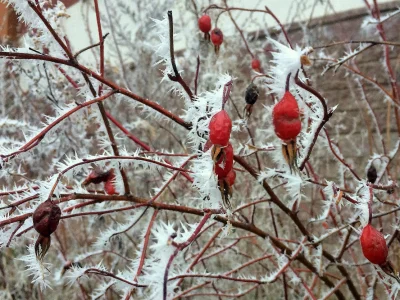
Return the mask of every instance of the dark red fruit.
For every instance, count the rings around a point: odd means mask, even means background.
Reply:
[[[211,39],[212,43],[216,46],[220,46],[223,42],[223,35],[222,31],[218,28],[214,28],[211,33]]]
[[[45,237],[49,237],[57,228],[60,220],[61,215],[61,211],[59,207],[51,201],[47,200],[38,206],[34,212],[32,217],[33,219],[33,226],[36,231],[41,235]]]
[[[231,144],[229,143],[227,147],[223,148],[220,154],[220,158],[218,160],[215,165],[215,172],[218,177],[218,179],[224,179],[232,169],[233,165],[233,149]]]
[[[229,186],[233,186],[235,182],[236,177],[236,173],[232,168],[227,175],[225,179],[226,181],[229,185]]]
[[[214,28],[211,33],[211,42],[214,44],[215,52],[218,55],[220,47],[223,41],[223,35],[222,31],[218,28]]]
[[[286,91],[282,99],[274,106],[273,111],[273,124],[275,128],[275,132],[278,137],[283,140],[286,141],[294,140],[301,131],[301,124],[299,108],[296,100],[292,94],[288,91]]]
[[[377,230],[369,224],[364,227],[360,237],[360,241],[362,249],[364,255],[371,263],[381,265],[386,263],[388,255],[388,249],[383,235]]]
[[[251,65],[252,69],[259,72],[260,70],[261,64],[259,60],[255,58],[254,58],[251,63]]]
[[[206,15],[202,15],[198,20],[198,24],[199,28],[202,32],[207,33],[211,30],[211,20],[210,16]]]
[[[227,111],[222,110],[213,116],[209,124],[209,130],[210,132],[209,137],[212,144],[217,145],[223,147],[228,145],[230,137],[232,126],[232,122],[229,116],[226,112]]]

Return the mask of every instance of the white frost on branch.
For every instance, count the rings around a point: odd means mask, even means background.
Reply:
[[[65,276],[66,280],[68,281],[69,285],[73,285],[77,280],[80,280],[87,277],[87,272],[91,269],[103,271],[107,271],[105,267],[103,265],[101,261],[100,263],[93,267],[94,266],[85,266],[81,267],[73,265],[68,271]]]
[[[300,165],[303,162],[313,142],[314,137],[320,125],[323,120],[324,114],[323,108],[321,102],[312,94],[300,88],[295,95],[304,100],[304,105],[301,106],[303,111],[302,130],[298,138],[299,152],[298,160]],[[320,137],[317,142],[321,141]],[[336,110],[335,106],[332,110]],[[311,122],[311,124],[308,123]]]
[[[275,93],[280,99],[282,97],[285,91],[286,80],[289,73],[291,73],[291,82],[294,82],[294,77],[296,73],[301,67],[301,56],[309,53],[313,50],[310,46],[301,50],[297,45],[295,50],[288,47],[268,37],[268,41],[272,43],[274,47],[279,51],[275,52],[271,52],[273,56],[272,61],[273,65],[270,69],[269,73],[272,78],[268,82],[268,87],[271,89],[271,93]]]
[[[369,204],[371,195],[370,194],[370,189],[366,180],[362,180],[358,182],[358,186],[355,189],[356,193],[350,196],[354,199],[359,202],[356,204],[354,204],[355,208],[357,209],[361,224],[362,228],[367,225],[369,217]]]
[[[303,196],[301,192],[303,187],[307,185],[307,183],[302,177],[303,175],[299,172],[292,172],[294,173],[279,171],[277,169],[273,169],[267,168],[266,171],[261,172],[257,180],[261,183],[266,179],[273,178],[278,178],[279,182],[283,184],[290,198],[289,201],[290,205],[294,203],[297,200],[300,202]]]
[[[161,59],[155,63],[157,64],[163,64],[165,68],[163,71],[164,76],[162,80],[169,80],[168,75],[169,74],[173,75],[174,73],[171,62],[170,50],[169,27],[169,23],[168,16],[165,14],[162,20],[152,19],[154,23],[154,31],[156,32],[159,39],[159,43],[155,46],[154,45],[155,52]],[[178,35],[174,29],[174,40]],[[178,71],[181,72],[183,71]]]
[[[334,205],[340,198],[340,190],[339,190],[334,182],[326,180],[327,185],[323,190],[324,196],[325,194],[327,200],[323,201],[322,210],[321,214],[315,218],[311,218],[310,222],[311,221],[321,221],[326,219],[327,218],[332,205]]]
[[[171,256],[177,248],[171,244],[172,240],[177,243],[183,243],[187,241],[193,233],[198,224],[188,225],[188,227],[181,223],[178,230],[174,230],[177,226],[171,223],[165,223],[161,221],[153,228],[152,232],[155,242],[150,247],[151,252],[150,256],[146,259],[143,271],[144,275],[140,277],[144,283],[150,286],[150,290],[149,299],[155,299],[153,300],[163,299],[163,289],[164,275],[166,268]],[[168,274],[169,278],[182,273],[187,269],[188,264],[184,259],[182,253],[178,253],[170,267]],[[172,300],[177,281],[167,281],[167,298]],[[175,238],[171,237],[176,234]]]
[[[218,208],[222,200],[220,192],[218,188],[217,179],[214,170],[214,163],[211,157],[210,151],[203,152],[204,145],[208,139],[209,131],[209,123],[212,117],[218,112],[222,110],[223,97],[226,84],[231,83],[232,77],[227,74],[220,76],[215,88],[212,92],[206,91],[199,95],[193,102],[189,102],[184,119],[192,123],[192,127],[188,135],[188,141],[191,147],[198,157],[192,161],[191,171],[193,171],[192,176],[194,181],[193,184],[198,190],[200,195],[194,200],[205,207],[212,208]]]
[[[102,282],[91,294],[91,299],[93,300],[97,300],[103,297],[110,287],[111,288],[116,282],[117,281],[113,279],[113,280]]]
[[[193,150],[198,151],[200,145],[203,145],[207,141],[209,129],[208,127],[211,119],[216,113],[222,110],[222,106],[224,90],[226,84],[232,81],[232,77],[228,74],[221,75],[215,85],[215,89],[212,91],[206,91],[202,93],[191,102],[189,103],[184,116],[185,121],[193,123],[188,135],[188,139]]]
[[[57,56],[63,58],[63,50],[55,40],[45,25],[36,13],[29,5],[27,0],[1,0],[1,2],[5,3],[13,8],[17,15],[20,22],[24,22],[33,33],[32,37],[27,34],[25,38],[30,40],[29,44],[33,44],[35,49],[41,49],[43,46],[47,48],[53,56]],[[60,36],[65,36],[61,24],[61,20],[69,16],[66,12],[65,6],[61,1],[57,1],[55,5],[47,6],[47,1],[39,0],[40,9],[44,17]],[[36,2],[32,1],[31,2],[36,6]]]
[[[50,281],[48,275],[50,274],[46,267],[51,265],[50,264],[41,262],[42,261],[38,260],[35,253],[34,244],[30,244],[27,248],[28,254],[22,256],[17,260],[23,261],[26,266],[26,271],[29,275],[33,277],[32,282],[35,286],[39,286],[40,290],[44,290],[48,287],[50,287]]]
[[[60,191],[61,190],[60,183],[56,184],[58,179],[58,174],[54,174],[49,178],[45,181],[39,181],[38,183],[39,189],[38,191],[40,200],[42,201],[46,201],[46,200],[51,198],[52,197],[51,192],[54,186],[56,186],[53,192],[53,194],[57,197],[59,197]]]
[[[136,211],[131,215],[129,217],[128,221],[125,223],[121,223],[113,224],[103,232],[99,234],[99,235],[96,241],[93,245],[95,249],[105,249],[105,247],[110,244],[108,243],[112,240],[111,239],[115,237],[121,233],[125,232],[131,228],[134,224],[138,222],[138,220],[142,215],[142,214],[145,209],[146,208],[139,208],[134,210]]]
[[[169,24],[168,16],[166,14],[162,20],[152,19],[154,23],[155,32],[158,38],[158,43],[152,48],[155,50],[155,54],[159,55],[159,59],[154,65],[162,65],[163,67],[162,71],[163,75],[162,82],[165,81],[170,85],[170,89],[180,97],[186,100],[186,102],[190,100],[187,94],[179,83],[171,80],[168,75],[175,76],[175,72],[173,68],[172,63],[170,49]],[[174,29],[173,40],[174,44],[178,42],[181,38],[181,34],[177,32],[177,22],[174,22]],[[179,60],[175,58],[175,65],[179,74],[182,75],[183,71],[179,66]]]

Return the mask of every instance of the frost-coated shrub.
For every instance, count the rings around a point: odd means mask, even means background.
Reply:
[[[3,0],[18,16],[25,29],[18,45],[1,44],[0,157],[0,222],[1,272],[0,299],[174,299],[206,297],[218,299],[326,299],[332,297],[343,299],[396,298],[400,287],[398,250],[399,232],[397,213],[399,206],[398,180],[399,176],[400,94],[398,82],[398,65],[393,58],[400,44],[387,33],[389,26],[398,27],[399,9],[381,13],[377,1],[364,1],[368,15],[357,29],[366,39],[355,41],[345,40],[324,45],[313,39],[313,27],[298,23],[302,38],[293,36],[268,7],[242,8],[242,1],[109,1],[86,0],[81,4],[84,27],[75,29],[89,32],[86,49],[74,49],[65,30],[69,13],[60,1],[30,0]],[[326,99],[324,87],[336,73],[343,77],[337,91],[345,90],[347,99]],[[358,59],[379,47],[375,60],[382,70],[370,73],[358,65]],[[225,129],[209,124],[216,114],[225,116]],[[209,137],[213,130],[223,135],[224,145],[213,144]],[[198,18],[211,19],[211,29],[200,22]],[[253,13],[263,17],[252,19]]]

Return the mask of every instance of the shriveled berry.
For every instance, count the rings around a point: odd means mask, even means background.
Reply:
[[[369,168],[367,172],[367,176],[368,182],[372,183],[373,184],[374,184],[377,178],[377,171],[375,167],[374,167],[372,163],[371,166]]]
[[[223,42],[223,35],[222,31],[218,28],[214,28],[211,33],[211,39],[212,43],[216,46],[220,46]]]
[[[226,181],[229,185],[229,186],[233,186],[235,182],[236,177],[236,173],[232,168],[227,175],[225,179]]]
[[[82,183],[83,187],[84,186],[91,184],[91,183],[96,184],[102,183],[107,181],[113,173],[113,169],[110,169],[110,170],[103,172],[99,170],[92,170],[90,174],[87,177]]]
[[[231,144],[229,142],[228,146],[222,149],[220,157],[216,163],[215,166],[215,172],[218,177],[218,179],[224,179],[232,169],[233,165],[233,149]]]
[[[247,87],[245,95],[245,99],[246,103],[251,105],[255,104],[257,100],[259,95],[259,91],[257,85],[253,84],[255,83],[249,83],[251,84]]]
[[[385,240],[383,235],[377,230],[369,224],[364,227],[360,237],[360,241],[362,249],[364,255],[371,263],[381,265],[386,263],[388,255],[388,248]]]
[[[211,30],[211,19],[209,15],[202,15],[198,20],[198,24],[199,28],[202,32],[207,33]]]
[[[252,69],[259,72],[261,65],[260,61],[258,59],[254,58],[251,63],[251,65]]]
[[[232,128],[232,122],[229,116],[226,111],[222,110],[213,116],[209,124],[209,137],[212,144],[224,147],[224,146],[228,145]]]
[[[299,108],[296,100],[292,94],[288,91],[286,91],[282,99],[274,106],[273,111],[273,123],[275,130],[276,135],[281,139],[285,141],[289,141],[295,139],[301,130],[301,124]]]
[[[57,228],[60,220],[61,215],[61,211],[59,207],[51,201],[47,200],[39,205],[34,212],[32,217],[33,219],[33,226],[36,231],[41,235],[45,237],[49,237]]]

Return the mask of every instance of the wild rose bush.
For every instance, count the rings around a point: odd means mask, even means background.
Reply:
[[[386,38],[385,25],[399,17],[399,10],[381,15],[377,1],[364,3],[370,15],[359,29],[367,34],[365,41],[344,41],[322,46],[311,40],[307,26],[303,28],[303,41],[296,46],[280,20],[266,7],[247,9],[225,2],[193,1],[127,4],[123,1],[86,1],[85,8],[95,15],[97,28],[78,28],[92,33],[86,49],[74,49],[64,31],[63,20],[69,16],[62,2],[10,0],[5,2],[12,6],[27,29],[18,48],[3,44],[1,51],[2,92],[0,127],[1,184],[0,201],[2,299],[176,299],[197,297],[263,299],[396,298],[399,288],[396,253],[399,161],[396,157],[399,146],[400,120],[399,109],[400,101],[395,66],[390,57],[400,44]],[[363,164],[356,164],[354,158],[343,156],[339,132],[346,114],[337,113],[316,82],[331,81],[332,72],[346,73],[346,80],[357,85],[356,90],[349,85],[349,94],[362,102],[357,117],[366,108],[374,130],[364,134],[374,151],[372,155],[359,146],[353,147],[363,155]],[[383,74],[369,74],[357,68],[357,59],[377,47],[381,48]],[[385,134],[381,117],[370,102],[377,101],[388,106],[387,123],[395,134]],[[253,13],[272,17],[275,24],[262,24],[264,30],[254,33],[246,29],[259,24],[249,18]],[[231,118],[221,126],[208,125],[219,113]],[[371,100],[365,92],[368,85],[379,91],[380,98]],[[204,15],[209,15],[212,26],[200,25],[198,21]],[[226,126],[219,137],[209,140],[210,132]],[[278,25],[278,33],[272,36],[266,25]],[[140,25],[130,28],[125,22],[127,16]],[[184,45],[178,52],[173,49],[177,43]],[[345,138],[352,140],[355,129]],[[329,52],[332,46],[342,52]],[[248,15],[244,22],[238,15]],[[324,72],[317,68],[323,62]],[[351,49],[342,57],[343,49]]]

